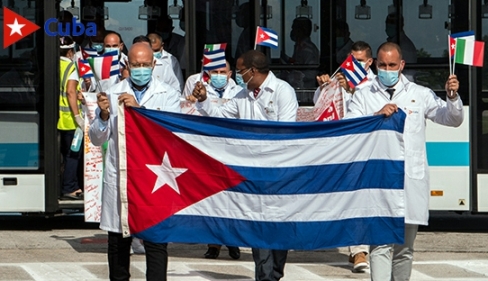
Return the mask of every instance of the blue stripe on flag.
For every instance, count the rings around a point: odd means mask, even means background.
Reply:
[[[331,122],[283,122],[230,119],[200,116],[188,115],[176,113],[164,112],[146,109],[133,108],[139,113],[167,129],[177,133],[187,133],[235,139],[234,138],[264,140],[289,140],[298,139],[343,136],[353,134],[369,133],[373,130],[391,130],[403,133],[405,114],[402,110],[388,118],[383,122],[377,121],[386,117],[380,115],[364,117],[352,119],[347,119]]]
[[[278,46],[278,41],[273,40],[269,39],[271,40],[262,41],[264,42],[259,43],[259,45],[265,46],[273,48],[277,48]]]
[[[430,166],[469,166],[469,142],[427,142],[426,144],[428,164]]]
[[[144,240],[161,243],[166,242],[188,243],[188,236],[193,243],[209,244],[222,244],[236,246],[249,246],[249,241],[252,241],[252,247],[258,248],[311,250],[338,247],[352,245],[373,245],[395,243],[404,243],[404,218],[380,217],[358,218],[334,221],[306,222],[269,222],[229,219],[213,217],[175,215],[146,230],[135,235]],[[263,233],[293,234],[294,239],[289,239],[289,235],[263,235]],[[208,231],[198,231],[202,229],[208,229]],[[390,231],[375,231],[379,229]]]
[[[469,36],[473,36],[475,35],[474,31],[465,31],[463,32],[456,33],[449,35],[453,38],[465,37]]]
[[[260,28],[267,33],[268,33],[269,37],[270,36],[272,35],[277,36],[277,32],[274,31],[274,30],[264,27],[258,27]]]
[[[322,193],[341,192],[370,188],[404,189],[404,174],[392,171],[404,171],[404,161],[378,160],[370,160],[365,162],[357,162],[341,164],[306,166],[297,167],[269,168],[261,167],[257,168],[249,167],[229,166],[247,179],[247,180],[235,187],[227,191],[255,194],[299,194]],[[384,178],[376,176],[385,172],[388,171],[388,177]]]

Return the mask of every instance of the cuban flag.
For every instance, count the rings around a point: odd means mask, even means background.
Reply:
[[[96,57],[98,56],[98,52],[94,49],[88,48],[81,48],[80,46],[80,51],[82,55],[83,59],[87,59],[91,57]]]
[[[355,58],[351,55],[349,55],[344,62],[340,66],[343,73],[345,75],[350,87],[354,88],[364,80],[367,78],[367,72]]]
[[[208,71],[224,67],[226,66],[225,53],[225,49],[219,49],[214,51],[204,52],[203,57],[203,71]]]
[[[94,74],[98,80],[103,80],[108,79],[112,77],[117,77],[120,71],[119,67],[118,52],[116,51],[112,51],[96,57],[92,57],[88,58],[88,61]]]
[[[455,59],[454,58],[456,47],[456,39],[462,39],[475,41],[475,35],[474,31],[463,31],[465,32],[461,32],[448,35],[449,39],[449,54],[451,59]]]
[[[89,60],[84,60],[78,59],[77,68],[79,76],[79,77],[84,78],[88,78],[93,77],[93,73],[88,61]]]
[[[255,41],[255,45],[260,45],[269,47],[274,48],[278,48],[278,36],[277,32],[271,29],[263,27],[258,26],[257,28]]]
[[[144,240],[155,242],[207,243],[273,249],[296,249],[307,250],[364,244],[404,243],[404,159],[403,132],[405,117],[403,111],[389,118],[374,116],[330,122],[280,122],[214,118],[132,108],[126,108],[124,113],[121,105],[119,109],[119,133],[122,212],[121,221],[125,235],[132,234]]]

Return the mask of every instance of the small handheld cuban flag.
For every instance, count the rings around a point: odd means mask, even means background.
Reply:
[[[206,44],[204,48],[203,58],[203,62],[202,67],[203,67],[203,71],[208,71],[224,67],[226,66],[225,53],[225,49],[226,45],[225,43],[223,44]]]
[[[84,60],[78,59],[77,67],[79,75],[82,78],[88,78],[93,77],[93,73],[89,63],[88,60]]]
[[[367,76],[367,72],[355,58],[351,55],[349,55],[346,59],[341,65],[341,70],[346,77],[348,81],[350,87],[353,88],[362,82]]]
[[[255,42],[255,46],[258,45],[266,46],[272,48],[278,48],[278,37],[277,32],[271,29],[263,27],[258,26],[257,28]]]

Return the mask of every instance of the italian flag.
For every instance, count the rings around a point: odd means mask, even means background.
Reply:
[[[226,43],[221,43],[219,44],[205,44],[204,49],[204,51],[205,53],[220,50],[225,50],[226,48]]]
[[[483,67],[484,51],[484,41],[478,41],[466,39],[457,38],[455,48],[455,55],[454,62],[456,63],[474,66]]]

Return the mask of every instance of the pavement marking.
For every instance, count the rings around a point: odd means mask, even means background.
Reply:
[[[108,281],[108,265],[104,262],[48,262],[46,263],[0,263],[0,281],[59,281],[63,280],[84,281]],[[254,280],[254,263],[247,261],[235,261],[204,260],[200,261],[169,261],[168,281],[245,281]],[[411,280],[416,281],[448,280],[453,281],[469,281],[488,280],[488,259],[486,260],[458,260],[436,261],[424,261],[414,262]],[[355,274],[350,272],[350,263],[330,262],[332,263],[288,263],[285,268],[285,276],[281,281],[340,281],[359,280],[370,281],[369,270],[364,273]],[[144,281],[145,261],[132,261],[131,266],[132,276],[131,281]]]

